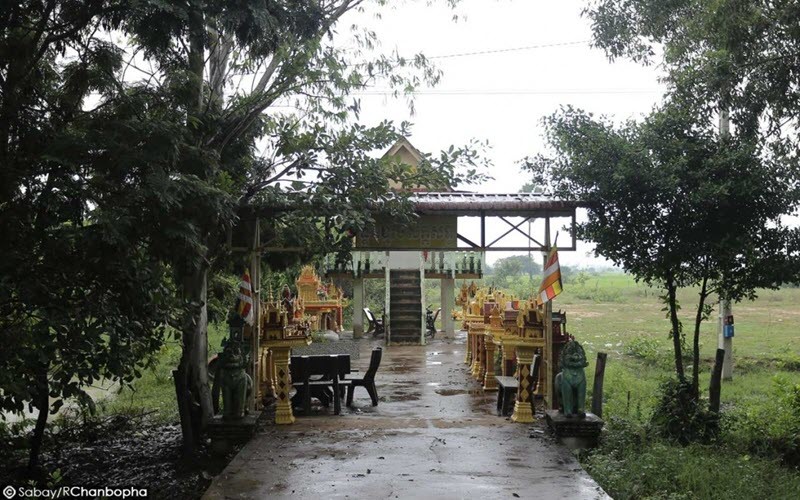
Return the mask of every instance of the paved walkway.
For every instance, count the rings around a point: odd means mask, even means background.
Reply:
[[[376,377],[381,404],[373,408],[365,390],[357,388],[353,407],[336,416],[322,407],[311,417],[299,416],[292,426],[273,426],[254,437],[215,480],[205,494],[205,499],[262,498],[453,498],[526,498],[549,499],[572,498],[608,498],[598,485],[584,472],[570,452],[545,435],[542,424],[532,425],[516,424],[495,414],[496,393],[483,394],[477,382],[469,377],[464,363],[465,333],[461,332],[455,340],[436,340],[426,347],[408,346],[384,348],[383,362]],[[353,364],[364,371],[370,359],[369,351],[380,342],[364,339],[361,343],[361,358]]]

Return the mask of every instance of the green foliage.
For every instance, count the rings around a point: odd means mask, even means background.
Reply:
[[[718,139],[710,126],[695,122],[691,110],[670,102],[640,122],[630,121],[620,126],[569,107],[545,120],[549,141],[555,152],[550,156],[541,156],[526,161],[536,183],[549,185],[558,196],[583,202],[588,206],[588,220],[576,226],[577,237],[595,242],[596,251],[647,284],[662,288],[673,343],[676,376],[684,379],[683,354],[685,343],[677,292],[678,288],[700,286],[694,335],[692,384],[698,391],[699,335],[701,323],[709,318],[712,310],[707,300],[713,293],[735,301],[754,298],[756,287],[774,288],[798,273],[798,230],[783,226],[781,215],[792,212],[800,200],[798,168],[791,162],[776,161],[761,145],[736,138]]]
[[[293,216],[282,210],[262,219],[263,242],[310,249],[297,257],[274,256],[276,263],[289,264],[334,250],[347,251],[351,242],[348,233],[369,226],[373,204],[400,222],[414,217],[403,197],[389,194],[390,181],[442,188],[450,181],[481,181],[479,145],[470,145],[427,157],[417,170],[376,159],[371,151],[388,147],[408,126],[388,123],[358,124],[359,103],[348,95],[377,78],[386,79],[392,88],[411,90],[421,83],[436,83],[440,73],[424,58],[372,57],[376,34],[354,28],[355,51],[332,45],[334,25],[362,2],[254,2],[191,0],[179,3],[151,0],[119,3],[101,0],[88,2],[4,2],[0,8],[0,197],[0,327],[7,349],[0,351],[0,410],[20,412],[26,404],[55,411],[71,396],[90,407],[94,404],[83,388],[102,378],[130,384],[161,346],[167,328],[175,327],[185,348],[178,369],[195,399],[181,406],[189,409],[197,400],[206,418],[211,410],[205,379],[207,320],[223,318],[243,262],[231,256],[225,241],[234,226],[252,219],[251,205],[275,205],[300,197]],[[281,112],[277,102],[294,105],[298,112]]]
[[[659,351],[659,343],[656,339],[645,337],[637,337],[625,344],[625,353],[646,362],[654,364],[659,362],[660,358]]]
[[[656,434],[669,440],[673,440],[681,444],[686,444],[696,442],[709,442],[716,438],[719,426],[718,421],[718,416],[708,411],[704,402],[696,397],[691,384],[684,380],[667,379],[659,388],[659,401],[653,411],[650,421],[650,425]]]
[[[617,499],[647,498],[652,499],[696,499],[759,498],[794,499],[800,489],[800,473],[788,473],[773,461],[739,455],[714,446],[694,444],[684,447],[671,445],[665,442],[642,439],[635,426],[632,430],[629,425],[610,422],[608,435],[615,438],[604,439],[600,448],[583,456],[582,464],[608,494]]]
[[[785,465],[796,468],[800,467],[800,423],[797,418],[800,407],[800,384],[792,382],[782,375],[775,375],[772,379],[772,387],[767,397],[745,406],[733,406],[725,415],[723,422],[724,438],[735,445],[742,454],[750,454],[781,461]]]
[[[736,133],[753,138],[759,135],[768,135],[775,143],[775,152],[790,161],[793,154],[786,146],[797,143],[797,136],[790,137],[783,133],[787,128],[796,127],[800,109],[797,98],[797,89],[792,77],[800,67],[800,57],[795,49],[800,41],[800,34],[794,29],[800,21],[800,13],[795,2],[788,0],[765,2],[754,0],[725,0],[716,2],[641,0],[596,0],[584,11],[592,23],[593,43],[606,51],[609,58],[627,57],[645,64],[655,63],[656,46],[662,46],[659,51],[672,97],[685,103],[695,110],[698,122],[711,122],[719,109],[730,109]]]

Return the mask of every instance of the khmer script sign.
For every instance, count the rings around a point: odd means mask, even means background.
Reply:
[[[391,250],[389,249],[425,250],[443,248],[455,248],[457,244],[457,216],[427,215],[419,218],[415,223],[405,226],[401,226],[390,220],[380,220],[375,228],[369,228],[361,235],[357,236],[356,243],[356,248]]]

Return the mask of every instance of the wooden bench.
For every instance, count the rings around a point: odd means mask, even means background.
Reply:
[[[503,416],[507,416],[512,413],[517,392],[519,387],[519,383],[515,377],[505,376],[495,376],[498,387],[498,393],[497,410],[499,415]],[[532,383],[530,389],[531,399],[538,386],[540,365],[540,356],[535,354],[531,368],[531,379]],[[533,398],[530,403],[533,404]]]
[[[514,377],[506,376],[497,376],[495,377],[498,387],[497,409],[498,415],[507,416],[512,413],[515,400],[518,388],[518,382]]]

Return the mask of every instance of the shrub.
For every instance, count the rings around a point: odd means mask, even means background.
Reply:
[[[719,426],[719,419],[715,413],[708,411],[704,401],[694,396],[690,381],[669,379],[662,383],[659,389],[659,400],[651,416],[650,424],[653,431],[662,437],[683,444],[698,442],[709,442],[717,437]]]
[[[626,354],[647,362],[654,364],[658,362],[659,354],[659,343],[656,339],[648,337],[634,337],[631,341],[627,342],[624,348]]]

